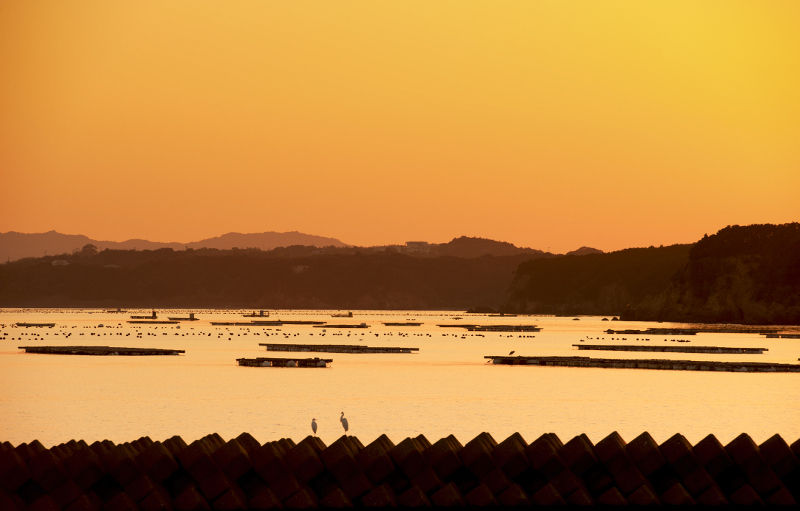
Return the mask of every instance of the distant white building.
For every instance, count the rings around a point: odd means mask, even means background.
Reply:
[[[298,274],[304,273],[308,270],[309,266],[305,265],[299,265],[295,266],[290,267],[292,268],[293,273]]]
[[[65,260],[56,260],[52,261],[52,263],[53,266],[64,266],[69,265],[69,262]]]
[[[420,241],[407,241],[406,244],[406,252],[412,253],[417,252],[425,253],[430,252],[430,246],[428,242]]]

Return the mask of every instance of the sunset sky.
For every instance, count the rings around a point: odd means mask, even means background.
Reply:
[[[800,11],[799,1],[574,2],[570,1],[437,2],[177,1],[0,1],[0,231],[60,232],[107,240],[193,241],[229,232],[298,231],[337,238],[358,245],[394,244],[416,239],[440,243],[462,235],[485,237],[561,253],[586,245],[606,250],[694,241],[729,224],[780,223],[800,220]]]

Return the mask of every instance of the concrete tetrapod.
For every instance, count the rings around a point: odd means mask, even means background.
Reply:
[[[213,433],[188,444],[179,437],[154,442],[147,437],[120,444],[105,440],[92,443],[72,440],[47,449],[37,441],[16,445],[0,443],[0,508],[5,510],[46,509],[266,509],[279,508],[492,505],[515,506],[539,505],[702,504],[711,505],[742,504],[795,505],[800,497],[800,439],[790,445],[777,434],[758,446],[746,433],[724,446],[711,434],[693,446],[679,433],[659,445],[646,431],[628,443],[616,431],[595,444],[584,434],[563,443],[555,433],[545,433],[530,444],[517,432],[499,443],[488,433],[482,433],[464,445],[451,435],[432,444],[422,435],[395,443],[383,435],[365,446],[354,436],[342,436],[329,446],[313,435],[296,444],[288,438],[262,444],[246,432],[228,441]]]

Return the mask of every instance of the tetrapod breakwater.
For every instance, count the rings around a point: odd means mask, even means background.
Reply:
[[[261,443],[247,432],[226,441],[216,433],[188,443],[177,435],[160,442],[146,437],[119,444],[108,440],[88,442],[72,440],[46,449],[38,440],[18,445],[0,444],[0,508],[11,511],[29,509],[101,510],[288,509],[407,506],[412,507],[571,505],[750,505],[754,504],[795,505],[800,497],[800,439],[790,445],[778,434],[758,445],[745,433],[724,445],[712,434],[694,445],[678,433],[659,445],[647,431],[628,442],[615,432],[595,444],[584,434],[563,442],[555,433],[546,433],[529,443],[517,432],[499,443],[488,433],[482,433],[463,445],[453,434],[432,443],[423,435],[407,438],[396,444],[384,434],[365,446],[356,436],[342,436],[329,446],[313,435],[297,443],[287,438]]]

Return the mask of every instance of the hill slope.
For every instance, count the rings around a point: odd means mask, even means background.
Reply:
[[[511,311],[544,314],[573,315],[581,314],[618,315],[629,305],[639,305],[646,297],[657,295],[667,288],[673,275],[687,262],[691,245],[674,245],[667,247],[634,248],[608,253],[589,253],[585,255],[570,255],[551,259],[540,258],[520,264],[505,308]]]
[[[644,301],[624,314],[625,319],[695,322],[724,322],[748,324],[800,324],[800,223],[779,225],[730,226],[711,236],[705,237],[692,247],[687,264],[683,266],[663,293]]]
[[[394,253],[364,254],[360,253],[278,257],[258,250],[181,250],[162,249],[154,251],[103,251],[98,253],[82,252],[62,257],[69,265],[53,265],[54,258],[27,259],[0,266],[0,307],[208,307],[380,309],[465,309],[479,305],[497,307],[504,302],[515,268],[529,256],[462,258],[447,257],[423,258]]]
[[[509,256],[522,254],[526,254],[534,256],[544,256],[545,252],[529,248],[518,247],[511,243],[482,238],[462,236],[447,243],[433,245],[436,254],[456,257],[469,258],[480,257],[485,255],[500,256]]]

